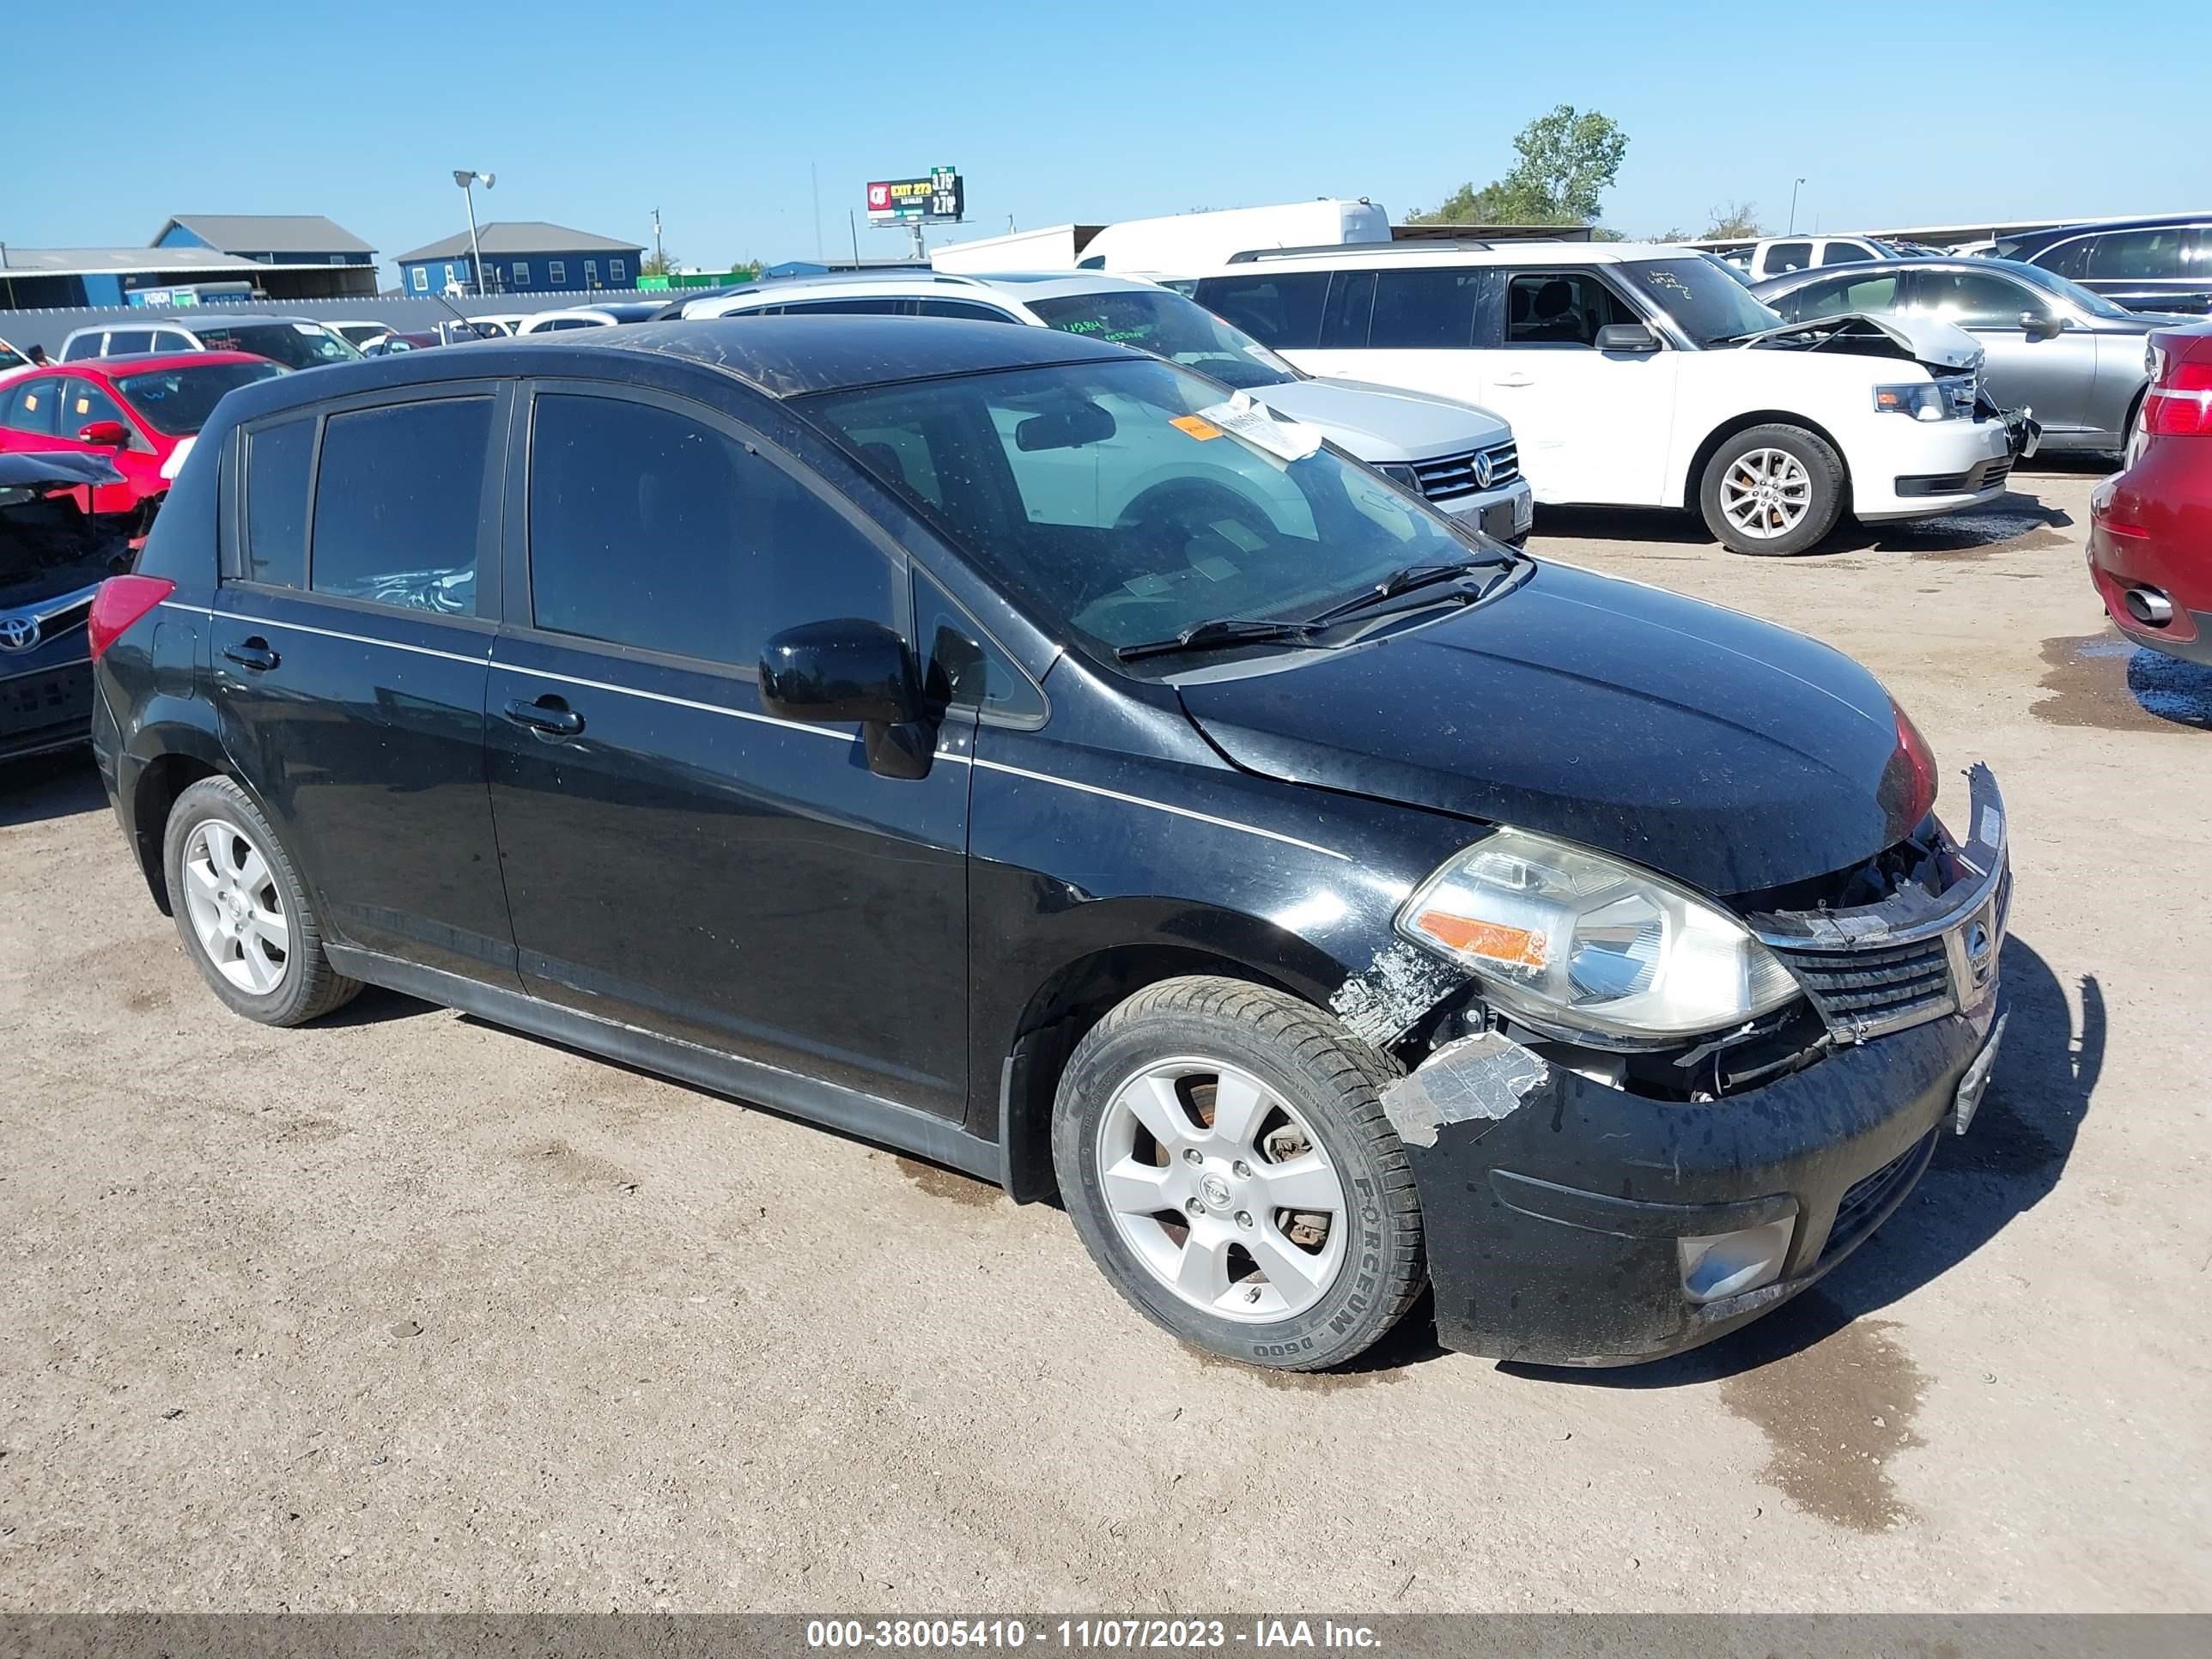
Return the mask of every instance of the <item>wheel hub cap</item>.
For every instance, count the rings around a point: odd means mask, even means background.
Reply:
[[[185,909],[194,939],[208,960],[228,982],[250,994],[261,996],[273,991],[281,981],[289,958],[289,921],[269,860],[258,845],[232,823],[212,818],[195,827],[186,836],[181,869]]]

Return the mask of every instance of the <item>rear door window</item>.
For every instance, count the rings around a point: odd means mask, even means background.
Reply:
[[[1322,325],[1321,345],[1324,349],[1361,349],[1369,345],[1370,321],[1373,311],[1377,274],[1370,270],[1338,272],[1333,279]]]
[[[2185,253],[2193,250],[2197,232],[2184,227],[2106,233],[2095,237],[2088,264],[2088,276],[2094,280],[2172,280],[2184,277]]]
[[[1368,343],[1374,349],[1463,349],[1472,345],[1477,303],[1486,273],[1479,268],[1428,268],[1387,270],[1377,273]]]
[[[318,593],[453,615],[476,615],[476,572],[484,510],[495,399],[484,394],[335,413],[327,419],[315,482],[310,586]]]
[[[655,404],[599,396],[544,392],[535,398],[527,498],[532,619],[537,629],[753,671],[770,634],[806,622],[859,617],[905,629],[890,560],[836,509],[789,473],[708,422]]]
[[[63,382],[56,377],[39,377],[0,390],[0,425],[17,433],[51,437],[58,434],[59,412],[63,399]]]
[[[1206,279],[1199,284],[1199,303],[1267,345],[1280,349],[1313,348],[1321,343],[1321,317],[1328,301],[1330,276],[1327,272],[1259,271]]]
[[[59,361],[77,361],[97,356],[100,354],[103,332],[95,330],[74,336],[65,342]]]
[[[1875,250],[1865,243],[1832,239],[1823,244],[1819,262],[1820,265],[1832,265],[1869,260],[1878,257]]]
[[[150,329],[112,330],[107,337],[106,354],[110,356],[146,352],[152,349],[153,332]]]
[[[305,586],[307,503],[316,428],[314,417],[307,416],[259,428],[250,434],[246,447],[246,513],[245,579],[256,582],[296,587]]]

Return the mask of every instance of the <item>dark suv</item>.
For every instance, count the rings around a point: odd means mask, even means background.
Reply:
[[[1044,330],[885,317],[653,324],[350,366],[233,392],[197,446],[136,572],[107,583],[94,606],[96,750],[125,834],[214,994],[247,1018],[289,1025],[378,983],[899,1147],[1065,1206],[1102,1268],[1139,1309],[1183,1339],[1260,1364],[1321,1368],[1366,1348],[1433,1282],[1443,1342],[1533,1361],[1623,1362],[1689,1346],[1751,1317],[1826,1273],[1911,1190],[1946,1122],[1964,1127],[1990,1069],[2007,881],[2002,806],[1980,769],[1957,836],[1934,817],[1935,765],[1909,722],[1862,668],[1802,636],[1639,586],[1528,561],[1200,375],[1116,346]]]
[[[2130,309],[2150,312],[2199,313],[2212,310],[2212,215],[2201,214],[2048,228],[2000,240],[1991,250],[1996,257],[2030,264],[2069,279]]]

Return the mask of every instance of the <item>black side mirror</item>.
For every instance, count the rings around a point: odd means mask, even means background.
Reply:
[[[2056,337],[2063,329],[2063,319],[2055,314],[2031,310],[2021,313],[2021,325],[2030,340],[2042,340]]]
[[[872,621],[848,618],[804,624],[780,632],[769,640],[760,663],[760,695],[763,711],[779,718],[810,723],[860,723],[870,769],[883,776],[916,780],[928,775],[937,736],[913,653],[898,634]]]
[[[1069,409],[1037,415],[1021,421],[1014,429],[1018,448],[1025,453],[1079,447],[1091,443],[1106,441],[1115,436],[1117,427],[1112,413],[1102,406],[1086,401]]]
[[[1601,352],[1647,353],[1660,349],[1660,339],[1649,326],[1642,324],[1615,324],[1601,326],[1595,338],[1595,348]]]

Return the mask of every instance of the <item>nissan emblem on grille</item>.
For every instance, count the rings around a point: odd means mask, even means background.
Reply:
[[[0,617],[0,650],[20,652],[30,649],[39,642],[40,629],[38,617],[26,615],[14,614]]]

